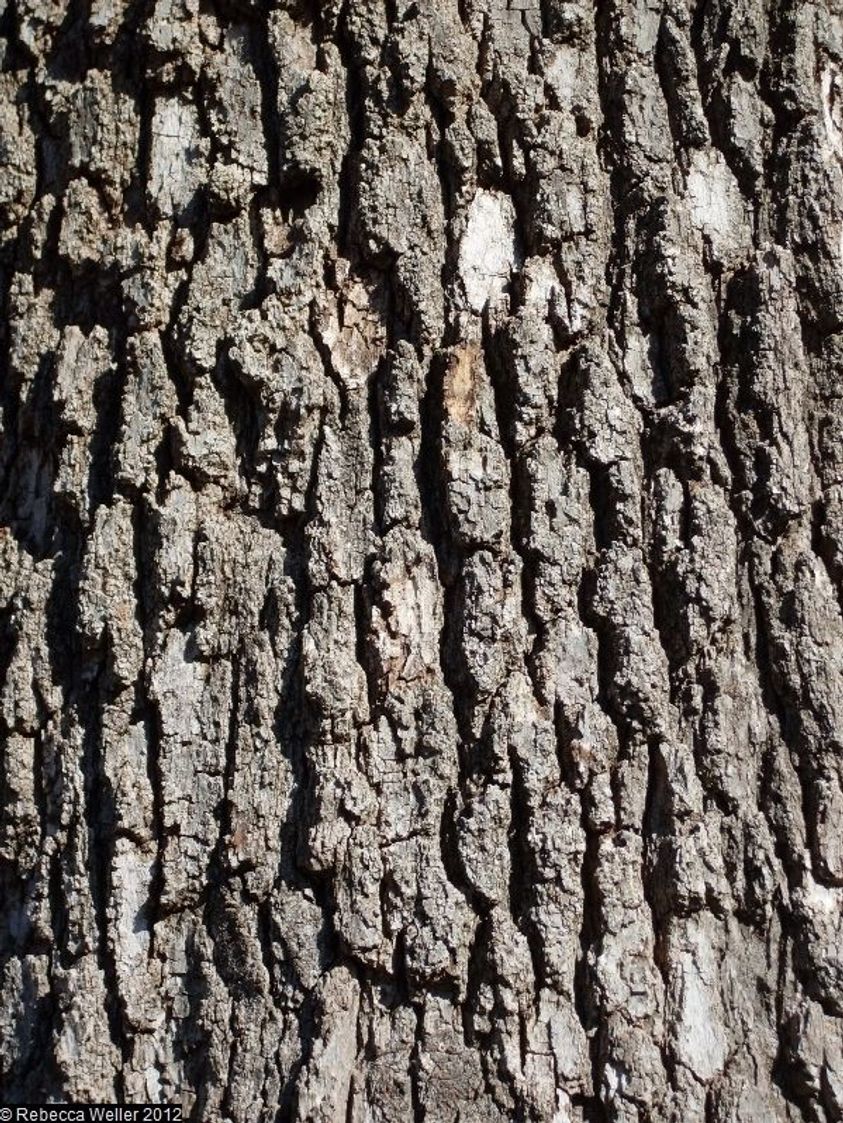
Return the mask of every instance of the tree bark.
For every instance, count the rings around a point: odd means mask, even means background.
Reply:
[[[843,8],[838,0],[58,0],[2,0],[0,99],[2,346],[0,995],[2,1102],[179,1102],[192,1121],[352,1123],[742,1123],[843,1120]]]

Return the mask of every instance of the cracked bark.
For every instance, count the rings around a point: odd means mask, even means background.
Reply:
[[[706,1123],[843,1119],[843,429],[839,375],[843,358],[843,10],[837,0],[324,0],[9,1],[0,5],[0,280],[3,298],[0,535],[0,800],[0,1091],[3,1101],[178,1101],[198,1120]]]

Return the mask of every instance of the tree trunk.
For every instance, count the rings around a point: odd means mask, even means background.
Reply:
[[[0,840],[0,1060],[3,1102],[181,1103],[191,1121],[365,1123],[698,1123],[843,1120],[843,17],[840,0],[79,0],[2,0],[0,228],[3,302],[1,607],[2,836]]]

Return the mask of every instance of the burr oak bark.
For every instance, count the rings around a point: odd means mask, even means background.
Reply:
[[[0,734],[0,1097],[3,1102],[180,1102],[192,1123],[840,1123],[843,1107],[843,5],[834,0],[0,0]]]

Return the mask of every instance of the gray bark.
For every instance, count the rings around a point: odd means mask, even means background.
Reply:
[[[843,7],[835,0],[287,0],[0,0],[0,257],[2,324],[0,1011],[2,1101],[180,1102],[194,1121],[704,1123],[843,1120],[843,301]]]

